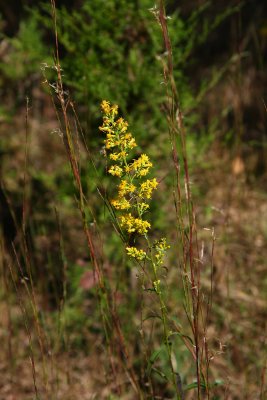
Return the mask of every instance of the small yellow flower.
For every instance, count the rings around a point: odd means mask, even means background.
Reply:
[[[157,263],[157,265],[161,265],[163,264],[163,260],[166,253],[166,252],[170,247],[167,243],[166,238],[162,238],[154,243],[154,248],[155,246],[156,252],[155,256]]]
[[[167,244],[166,238],[162,238],[155,243],[155,247],[160,250],[165,251],[171,247]]]
[[[111,201],[111,203],[114,207],[115,208],[119,210],[126,210],[130,208],[131,208],[131,204],[130,203],[127,199],[123,198],[119,198],[121,199],[115,199]]]
[[[107,135],[107,139],[104,141],[106,149],[110,149],[119,145],[120,142],[119,141],[116,137],[116,136],[111,133],[108,133]],[[104,128],[100,129],[103,130],[104,130]],[[109,129],[111,128],[106,128]]]
[[[149,179],[142,183],[141,184],[140,188],[139,195],[141,198],[145,198],[147,199],[151,198],[152,191],[157,188],[158,184],[157,180],[154,178],[150,180]]]
[[[118,194],[120,198],[124,197],[125,195],[134,193],[136,189],[135,185],[134,185],[131,183],[129,183],[125,180],[121,180],[121,182],[119,186],[118,187]]]
[[[111,135],[113,131],[111,127],[110,126],[106,126],[104,125],[100,127],[99,126],[99,130],[100,130],[110,135]]]
[[[123,135],[120,134],[120,142],[119,144],[121,148],[127,150],[132,149],[137,146],[135,139],[136,138],[133,138],[131,133],[127,133]]]
[[[108,115],[112,115],[114,117],[118,112],[118,106],[116,105],[110,106],[110,103],[108,101],[104,100],[103,100],[101,104],[101,107],[104,114]]]
[[[111,160],[116,161],[118,161],[120,157],[119,153],[111,153],[109,156]]]
[[[143,235],[148,232],[148,230],[151,226],[149,222],[148,221],[137,218],[135,220],[136,231],[141,234]]]
[[[143,202],[139,204],[139,209],[141,214],[142,214],[149,209],[149,204]]]
[[[101,104],[102,111],[106,114],[109,114],[110,112],[110,103],[108,102],[109,101],[103,100]]]
[[[124,151],[122,151],[118,153],[111,153],[110,155],[110,159],[114,161],[120,161],[124,160],[127,155],[128,154]]]
[[[115,176],[120,177],[122,176],[123,170],[122,168],[116,165],[114,165],[110,167],[108,171],[111,175]]]
[[[141,154],[141,156],[130,165],[130,169],[138,176],[136,177],[142,177],[148,174],[149,171],[152,166],[152,164],[149,159],[149,157],[145,154]]]
[[[141,249],[139,250],[135,247],[126,247],[127,255],[136,259],[140,261],[144,260],[146,257],[146,253],[142,250]]]
[[[119,118],[116,122],[116,128],[120,131],[120,135],[121,134],[127,131],[128,126],[128,122],[123,119],[124,118]]]
[[[123,215],[120,217],[121,223],[121,227],[126,229],[127,232],[130,233],[136,232],[142,235],[143,235],[148,232],[148,230],[151,226],[149,222],[141,219],[139,218],[134,218],[131,213],[127,213],[129,214]]]

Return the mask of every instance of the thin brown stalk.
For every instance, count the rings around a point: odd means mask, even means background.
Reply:
[[[17,295],[17,297],[23,318],[24,324],[26,330],[26,334],[27,334],[30,351],[30,355],[29,355],[31,366],[32,375],[36,399],[40,398],[39,397],[39,392],[37,384],[36,373],[35,361],[33,347],[31,330],[30,329],[30,322],[28,316],[28,314],[24,305],[23,300],[17,285],[16,277],[15,277],[13,269],[10,263],[8,261],[8,266],[10,273],[11,278]]]
[[[163,0],[159,0],[158,20],[161,27],[165,51],[167,57],[167,61],[164,65],[164,75],[167,94],[167,112],[170,140],[171,138],[173,163],[175,168],[176,178],[176,186],[174,195],[178,228],[180,235],[182,246],[182,272],[185,278],[183,281],[187,308],[186,312],[191,327],[194,340],[196,373],[197,377],[197,393],[198,399],[201,399],[201,380],[203,345],[207,354],[207,341],[200,340],[201,336],[201,328],[206,332],[205,324],[201,318],[203,312],[200,298],[201,284],[199,252],[195,213],[190,184],[190,178],[186,146],[186,132],[183,121],[183,117],[180,105],[173,72],[173,60],[171,43],[166,20],[165,6]],[[181,185],[181,168],[183,169],[184,175],[184,179],[185,195],[182,194]],[[183,214],[182,209],[182,204],[186,204],[186,220]],[[177,143],[180,143],[181,151],[181,155],[178,154]],[[186,225],[188,228],[188,234],[184,233]],[[206,375],[208,378],[208,371]]]

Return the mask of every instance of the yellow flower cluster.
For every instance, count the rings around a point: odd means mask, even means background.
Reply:
[[[133,217],[131,213],[127,213],[129,214],[123,215],[120,218],[122,228],[125,228],[128,233],[131,233],[136,232],[142,235],[143,235],[148,232],[148,230],[151,226],[149,222],[141,219],[142,218],[137,218]]]
[[[152,180],[149,180],[149,179],[142,183],[141,184],[139,196],[142,198],[146,198],[147,199],[151,198],[152,191],[157,188],[158,184],[158,183],[154,177]]]
[[[130,153],[137,145],[135,139],[128,130],[128,123],[122,118],[117,119],[118,109],[118,105],[112,105],[107,101],[104,100],[101,105],[103,116],[103,125],[99,128],[106,136],[104,142],[106,153],[113,163],[108,170],[109,174],[120,179],[117,189],[117,197],[111,201],[112,206],[117,210],[121,210],[122,214],[119,218],[121,228],[130,234],[137,233],[140,235],[146,235],[151,226],[150,223],[142,218],[143,214],[148,210],[149,206],[147,200],[151,198],[153,190],[157,189],[158,183],[156,179],[146,179],[152,166],[152,163],[146,154],[142,154],[131,162],[129,160]],[[138,260],[144,259],[146,254],[143,250],[139,250],[134,247],[127,247],[127,254]]]
[[[110,167],[108,171],[111,175],[121,177],[123,172],[123,169],[120,167],[116,165],[114,165]]]
[[[109,158],[116,163],[109,167],[108,172],[112,175],[121,179],[118,188],[118,195],[117,199],[112,200],[111,204],[118,210],[123,210],[131,208],[135,208],[139,217],[150,207],[144,200],[151,198],[153,190],[157,188],[158,183],[155,178],[143,181],[143,179],[149,172],[152,164],[149,158],[146,154],[142,154],[136,159],[130,163],[128,160],[129,152],[137,145],[131,133],[128,132],[128,123],[122,118],[115,119],[118,113],[118,105],[111,106],[109,102],[104,100],[101,105],[103,113],[103,123],[100,130],[106,134],[105,145],[105,150],[109,150]]]
[[[133,138],[131,133],[127,132],[128,127],[128,123],[123,118],[115,119],[118,113],[118,106],[116,105],[111,106],[110,103],[104,100],[101,105],[102,110],[104,114],[103,119],[103,124],[99,129],[106,134],[105,144],[105,148],[113,151],[110,155],[110,158],[115,161],[124,161],[128,154],[129,150],[130,150],[137,146],[134,138]],[[118,148],[118,152],[112,150]]]
[[[166,238],[162,238],[154,243],[154,245],[156,252],[155,256],[157,263],[157,265],[161,265],[163,264],[163,260],[166,252],[170,247],[167,243]]]
[[[137,177],[141,177],[146,176],[149,172],[150,168],[152,167],[152,163],[150,162],[149,157],[145,154],[141,154],[141,156],[131,164],[130,163],[129,170],[129,171],[133,171],[136,175]]]
[[[125,198],[118,198],[120,199],[115,199],[111,200],[111,205],[112,203],[113,207],[119,210],[126,210],[132,207],[129,201]]]
[[[108,101],[104,100],[103,100],[101,104],[101,107],[106,116],[114,115],[113,116],[117,114],[118,110],[118,106],[116,105],[110,106],[110,103]]]
[[[134,193],[136,189],[135,185],[133,183],[129,182],[126,180],[121,180],[121,182],[118,187],[118,196],[119,198],[123,198],[126,195],[130,195]]]
[[[136,247],[126,247],[127,254],[131,257],[136,259],[140,261],[144,260],[146,257],[146,252],[140,249],[139,251]]]

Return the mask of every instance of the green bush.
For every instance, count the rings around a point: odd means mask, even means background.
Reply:
[[[155,21],[157,17],[157,10],[151,0],[129,1],[121,0],[84,0],[79,8],[69,9],[63,6],[57,10],[57,24],[60,56],[64,77],[64,82],[70,90],[71,95],[79,106],[79,116],[83,125],[88,141],[92,147],[99,136],[96,132],[99,122],[98,104],[104,99],[120,105],[122,112],[137,135],[140,145],[146,145],[157,135],[163,135],[167,130],[167,124],[162,112],[166,100],[162,63],[166,61],[163,44],[161,28]],[[174,76],[179,88],[179,95],[185,117],[185,123],[190,131],[194,131],[199,118],[194,110],[198,101],[202,99],[205,92],[213,79],[202,80],[199,88],[192,88],[189,72],[194,64],[194,50],[207,41],[208,37],[228,15],[234,12],[234,8],[228,7],[212,21],[207,12],[212,4],[208,2],[186,17],[182,16],[175,2],[170,1],[167,8],[169,33],[172,43],[174,63]],[[34,9],[28,9],[28,19],[22,21],[16,37],[7,39],[12,48],[7,57],[0,65],[3,78],[0,86],[3,86],[6,78],[13,81],[22,81],[39,71],[42,63],[52,66],[55,53],[53,35],[54,29],[50,2],[39,3]]]
[[[98,0],[93,2],[89,1],[84,1],[80,9],[70,11],[63,7],[57,11],[57,21],[60,55],[64,76],[64,81],[83,110],[89,134],[97,127],[99,115],[98,108],[102,99],[107,99],[114,103],[120,104],[122,111],[129,121],[133,129],[145,140],[157,133],[166,126],[161,110],[165,97],[165,91],[163,87],[162,61],[167,56],[163,54],[162,36],[159,25],[155,23],[155,10],[149,10],[153,4],[150,0],[142,0],[138,2],[129,2],[122,0],[112,0],[106,1]],[[170,17],[169,26],[175,60],[175,77],[179,82],[181,100],[185,109],[193,104],[194,100],[185,71],[185,63],[192,51],[196,42],[195,30],[198,19],[196,13],[186,21],[175,10]],[[32,12],[31,17],[43,29],[52,30],[51,10],[47,3],[42,5],[40,9]]]

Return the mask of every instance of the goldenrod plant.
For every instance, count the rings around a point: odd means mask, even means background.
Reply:
[[[146,260],[151,260],[156,272],[156,266],[161,264],[163,259],[163,253],[169,248],[164,237],[151,245],[149,238],[148,233],[151,228],[151,224],[143,217],[149,208],[149,204],[153,191],[157,188],[158,184],[156,178],[148,179],[147,177],[153,165],[149,158],[146,154],[142,154],[137,158],[132,161],[129,161],[130,152],[137,146],[135,139],[128,130],[128,123],[122,118],[115,119],[118,113],[118,105],[111,105],[105,99],[101,105],[103,113],[103,124],[99,129],[106,134],[105,145],[105,153],[113,164],[109,166],[108,173],[116,177],[120,180],[117,186],[117,197],[110,201],[111,205],[120,213],[118,217],[120,228],[130,236],[133,232],[145,238],[147,243],[147,249],[138,249],[134,246],[126,246],[127,255],[139,261]]]
[[[165,237],[158,240],[151,240],[149,233],[152,228],[151,224],[145,217],[149,209],[149,202],[152,196],[153,191],[157,189],[159,183],[156,178],[147,178],[153,165],[147,154],[142,154],[132,160],[132,150],[138,146],[135,139],[128,130],[128,123],[122,118],[117,118],[118,112],[118,105],[110,105],[109,101],[104,100],[101,105],[103,116],[103,125],[99,128],[106,136],[104,141],[105,153],[111,164],[108,168],[108,173],[120,180],[117,186],[117,197],[109,200],[115,211],[115,218],[122,233],[122,236],[125,242],[127,255],[136,260],[139,265],[149,278],[153,290],[157,295],[159,302],[160,312],[163,329],[163,340],[167,350],[169,362],[171,370],[172,380],[177,399],[181,399],[181,394],[177,385],[176,378],[177,373],[174,369],[172,359],[172,353],[171,344],[169,338],[172,334],[168,320],[168,309],[165,303],[159,271],[162,266],[165,254],[170,247]],[[143,248],[136,247],[135,243],[140,237],[145,239]],[[135,235],[133,239],[131,235]]]

